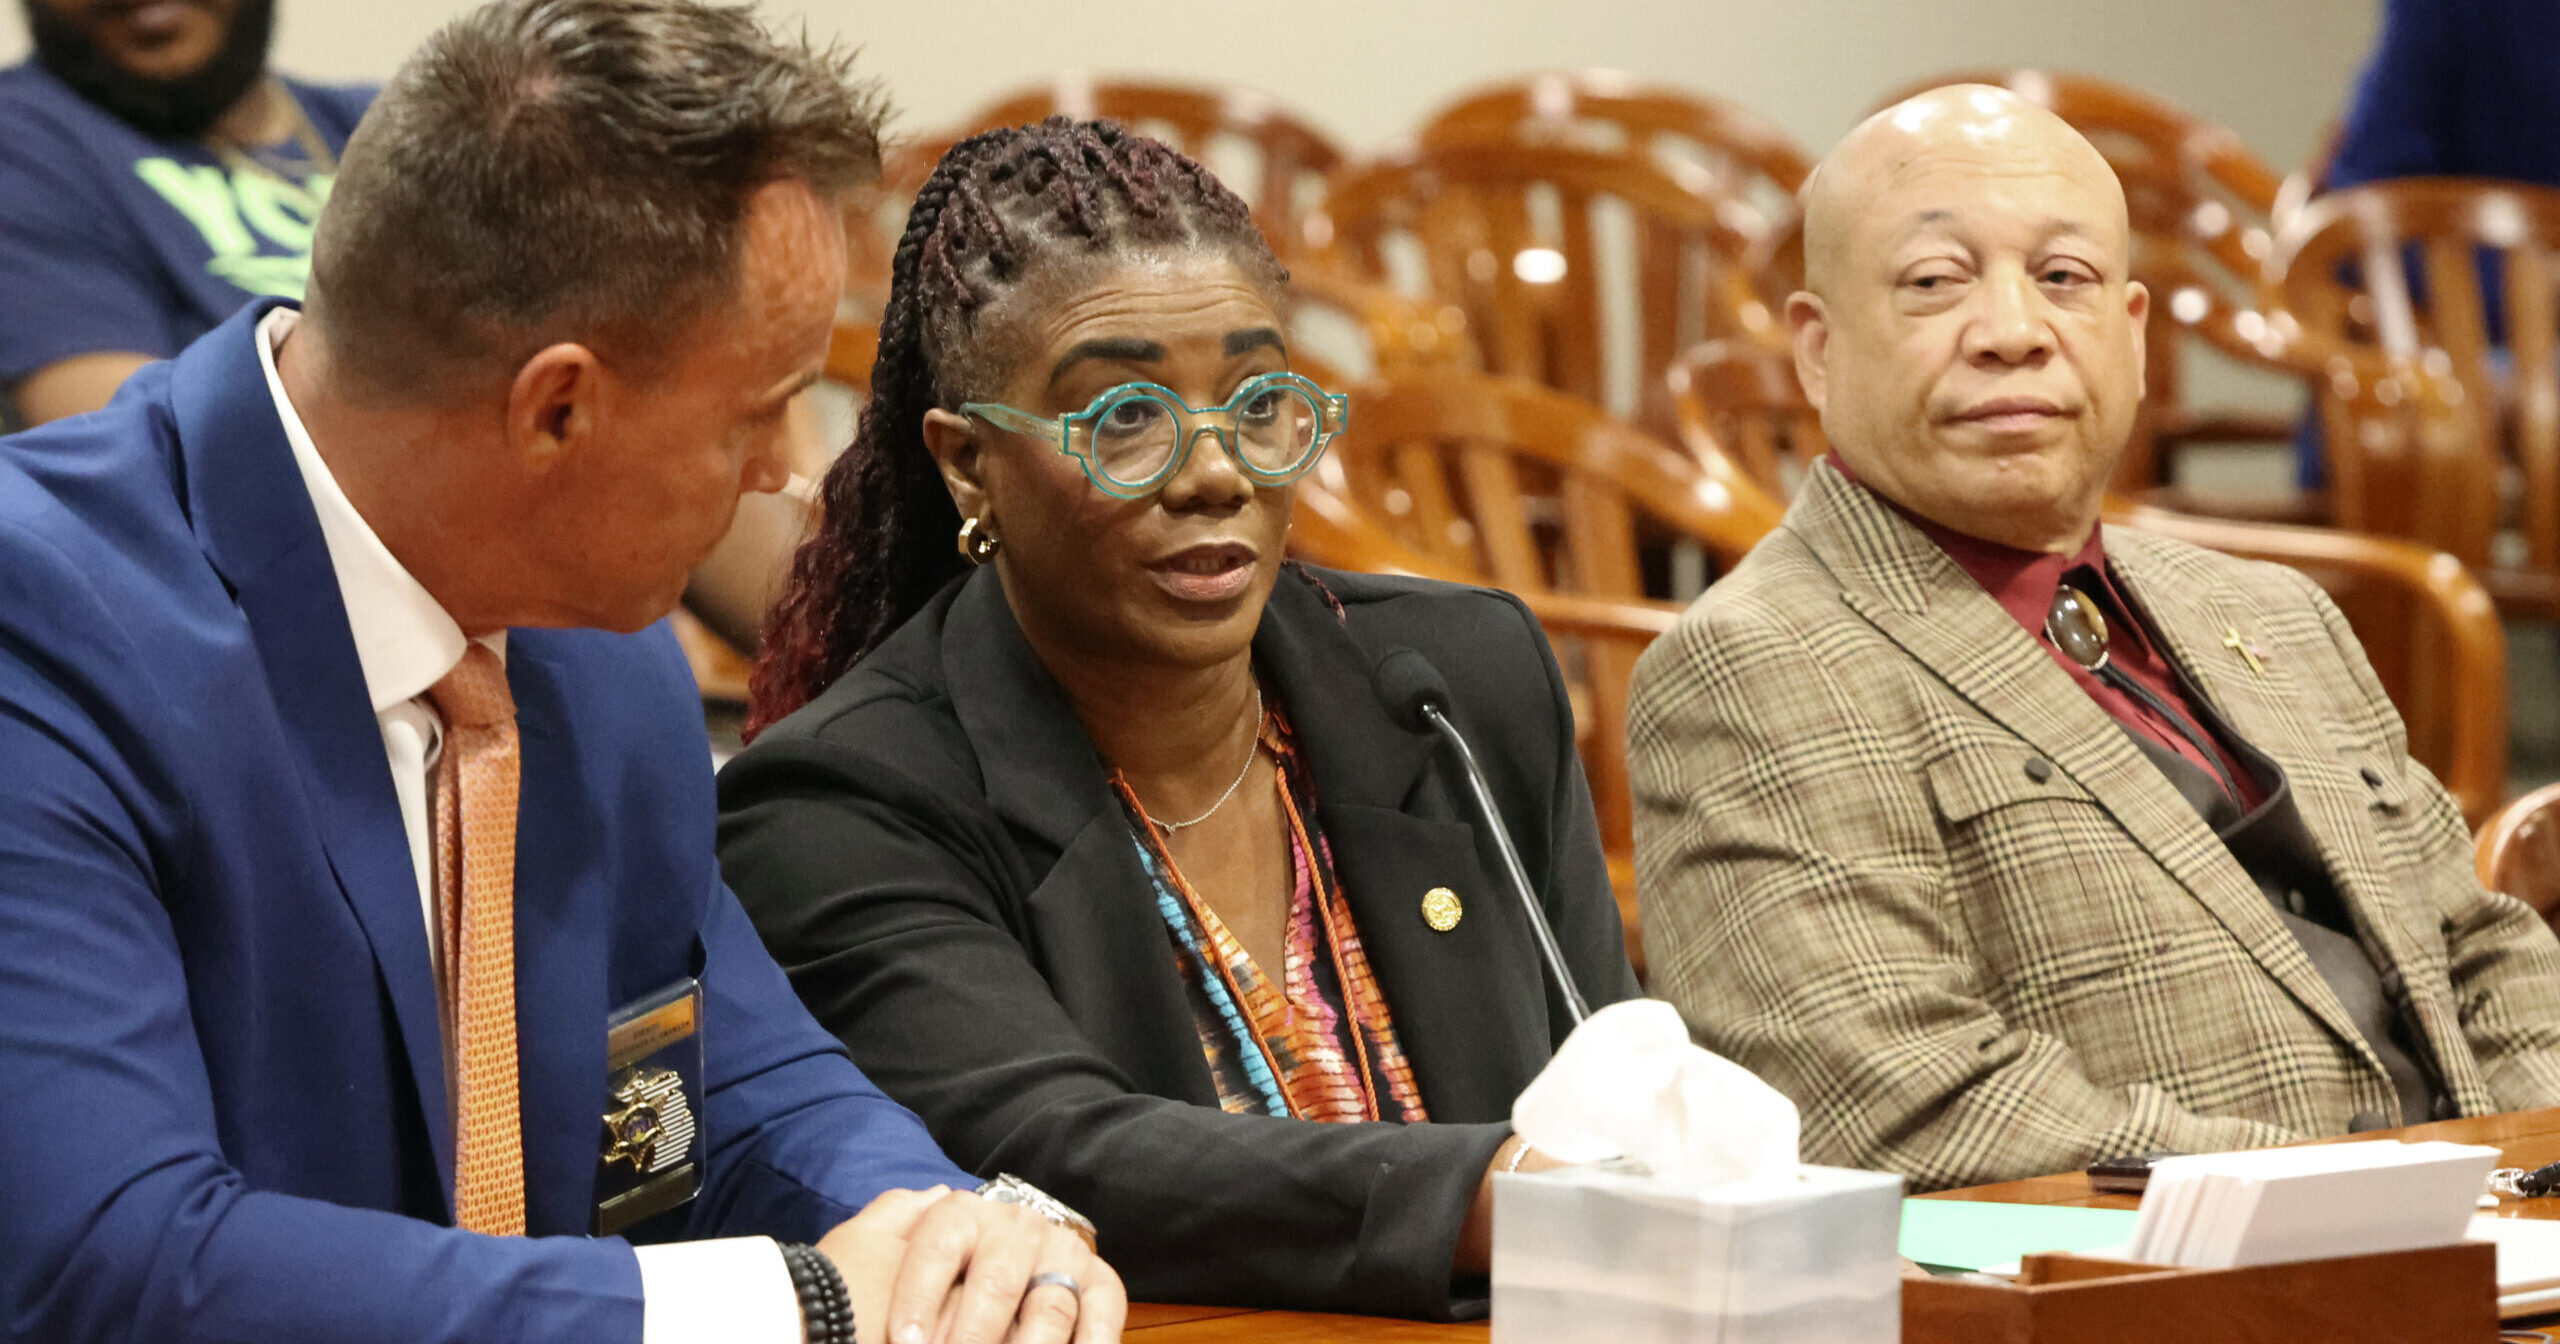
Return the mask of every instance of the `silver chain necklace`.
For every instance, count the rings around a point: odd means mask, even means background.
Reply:
[[[1228,788],[1210,808],[1194,818],[1178,822],[1166,822],[1149,818],[1150,823],[1169,836],[1178,831],[1201,823],[1218,813],[1232,797],[1249,775],[1259,753],[1260,730],[1263,718],[1263,701],[1257,678],[1253,681],[1254,701],[1254,729],[1242,769]]]

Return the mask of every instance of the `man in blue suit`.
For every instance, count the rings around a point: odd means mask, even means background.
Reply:
[[[440,32],[398,75],[350,142],[318,230],[308,310],[264,300],[130,382],[106,410],[0,441],[0,1340],[833,1341],[1116,1339],[1125,1301],[1064,1208],[1019,1182],[953,1194],[966,1177],[808,1019],[715,871],[710,766],[685,665],[658,620],[746,491],[779,487],[783,402],[818,375],[843,270],[839,193],[877,166],[875,116],[834,55],[775,42],[740,13],[680,0],[501,0]]]

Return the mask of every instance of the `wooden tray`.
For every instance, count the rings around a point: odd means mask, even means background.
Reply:
[[[2498,1338],[2494,1247],[2482,1242],[2420,1250],[2221,1270],[2163,1268],[2055,1254],[2027,1256],[2014,1285],[1939,1276],[1903,1282],[1903,1344],[2297,1344],[2490,1344]]]

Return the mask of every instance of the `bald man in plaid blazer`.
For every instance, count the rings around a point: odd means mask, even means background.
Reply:
[[[2443,788],[2406,755],[2403,727],[2337,608],[2302,574],[2111,527],[2092,537],[2104,483],[2138,404],[2144,295],[2124,275],[2123,203],[2112,176],[2069,128],[2005,96],[1958,89],[1879,116],[1826,161],[1808,200],[1808,291],[1790,303],[1800,373],[1854,479],[1827,461],[1809,472],[1782,526],[1650,649],[1637,670],[1631,729],[1643,928],[1655,991],[1678,1005],[1703,1043],[1753,1069],[1802,1106],[1807,1159],[1903,1172],[1922,1190],[2020,1177],[2148,1150],[2218,1151],[2414,1121],[2382,1060],[2393,1047],[2359,1024],[2295,927],[2159,758],[1949,551],[1965,535],[2027,552],[2095,553],[2197,716],[2264,764],[2344,912],[2337,938],[2429,1083],[2436,1113],[2476,1114],[2560,1103],[2560,946],[2528,907],[2476,884],[2465,822]]]

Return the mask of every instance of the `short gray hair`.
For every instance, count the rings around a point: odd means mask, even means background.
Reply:
[[[851,80],[849,52],[770,36],[746,9],[681,0],[496,0],[437,31],[394,75],[350,139],[316,233],[308,305],[326,334],[332,362],[375,390],[432,392],[465,370],[511,367],[551,341],[598,342],[653,359],[670,331],[736,292],[748,199],[766,184],[800,179],[829,197],[877,177],[881,102],[874,87]]]

